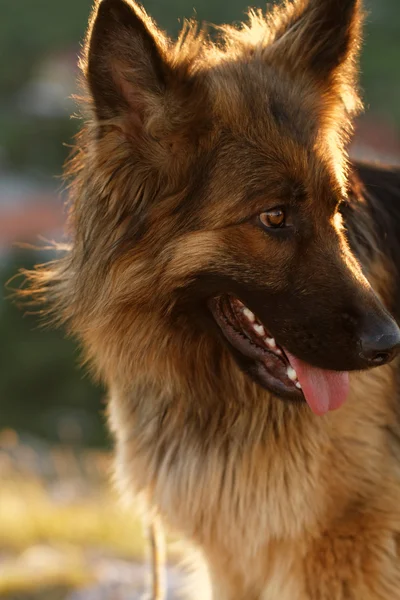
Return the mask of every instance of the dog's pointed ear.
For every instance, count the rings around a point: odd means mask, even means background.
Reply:
[[[164,35],[159,32],[143,9],[130,0],[100,0],[94,9],[87,37],[85,58],[83,67],[93,100],[96,114],[99,119],[108,119],[129,112],[131,119],[140,123],[149,104],[154,106],[156,99],[161,97],[165,89],[165,84],[168,73],[168,65],[165,59],[165,53],[168,41]]]
[[[326,78],[338,71],[343,66],[353,62],[353,58],[357,53],[359,46],[362,17],[361,10],[361,0],[294,0],[292,4],[288,2],[278,12],[278,17],[275,21],[274,41],[271,47],[274,53],[279,53],[285,61],[297,69],[302,68],[309,70],[317,77],[321,79]]]

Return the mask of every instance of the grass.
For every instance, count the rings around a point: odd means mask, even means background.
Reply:
[[[145,553],[145,546],[141,523],[137,515],[123,507],[108,482],[109,456],[105,453],[90,451],[77,453],[68,448],[49,448],[44,452],[22,443],[12,431],[0,435],[0,471],[2,475],[0,490],[0,597],[12,600],[64,600],[68,591],[95,581],[99,574],[98,557],[142,561]]]
[[[0,582],[0,596],[3,597],[21,595],[30,596],[41,593],[46,593],[46,589],[54,594],[61,593],[92,583],[95,579],[94,574],[90,572],[84,560],[79,560],[77,556],[73,556],[67,557],[66,554],[60,555],[58,562],[52,561],[44,563],[40,566],[36,560],[35,565],[30,568],[22,562],[19,564],[10,558],[2,567],[2,572]],[[43,556],[49,556],[48,550]]]
[[[40,480],[22,480],[15,478],[11,480],[3,480],[0,489],[0,547],[9,551],[20,551],[39,543],[72,545],[77,548],[100,547],[114,555],[138,559],[143,558],[143,539],[140,522],[136,516],[123,509],[110,491],[99,486],[88,498],[78,499],[66,503],[62,500],[54,500]]]

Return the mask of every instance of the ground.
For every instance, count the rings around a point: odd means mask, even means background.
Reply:
[[[0,488],[0,597],[10,600],[132,600],[142,598],[148,582],[149,570],[145,557],[146,546],[139,517],[120,502],[110,483],[110,455],[105,452],[64,447],[51,447],[32,439],[22,439],[13,431],[2,431],[0,435],[0,469],[2,482]],[[167,571],[168,587],[168,600],[174,600],[182,576],[178,568],[174,566],[177,556],[175,552],[170,555]]]

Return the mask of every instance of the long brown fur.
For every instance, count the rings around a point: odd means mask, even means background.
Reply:
[[[116,471],[122,490],[140,496],[145,503],[201,553],[208,569],[209,591],[197,591],[197,598],[220,600],[395,600],[400,597],[400,502],[398,378],[396,363],[351,375],[351,396],[341,410],[316,418],[305,404],[286,403],[253,382],[238,366],[222,342],[196,319],[198,275],[218,270],[234,279],[238,270],[248,283],[265,278],[265,241],[250,225],[233,226],[263,208],[264,198],[291,194],[348,197],[349,215],[338,229],[343,239],[341,252],[364,292],[370,283],[387,307],[395,313],[394,258],[384,253],[365,189],[355,167],[349,165],[345,150],[353,116],[361,108],[355,85],[361,22],[361,2],[345,0],[295,0],[268,13],[254,12],[242,28],[222,27],[217,43],[188,23],[176,44],[159,31],[143,10],[129,0],[102,0],[94,8],[81,67],[90,99],[85,108],[86,120],[69,173],[72,178],[69,228],[72,244],[62,258],[27,275],[32,284],[25,294],[50,300],[54,316],[80,338],[94,371],[109,387],[109,422],[116,439]],[[267,279],[270,287],[279,287],[287,255],[281,246],[270,254],[278,272]],[[310,205],[310,215],[324,214],[318,203]],[[355,253],[368,282],[352,257]]]

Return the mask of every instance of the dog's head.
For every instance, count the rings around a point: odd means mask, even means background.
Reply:
[[[355,61],[359,43],[360,0],[294,0],[274,9],[268,16],[252,12],[247,23],[239,28],[221,28],[216,44],[188,24],[176,44],[158,30],[140,7],[127,0],[103,0],[96,5],[89,31],[83,68],[92,100],[92,119],[82,153],[73,218],[75,237],[71,269],[75,273],[74,302],[81,302],[81,330],[89,331],[90,316],[100,315],[92,329],[108,344],[103,325],[117,328],[143,354],[146,337],[166,336],[165,322],[190,351],[188,340],[195,344],[196,334],[216,337],[229,348],[238,363],[257,383],[280,396],[307,400],[317,414],[339,406],[346,396],[348,371],[388,363],[400,345],[400,331],[372,290],[347,244],[341,217],[341,204],[346,199],[346,158],[344,146],[351,119],[359,104],[354,85]],[[159,330],[144,331],[145,313],[159,316]]]

